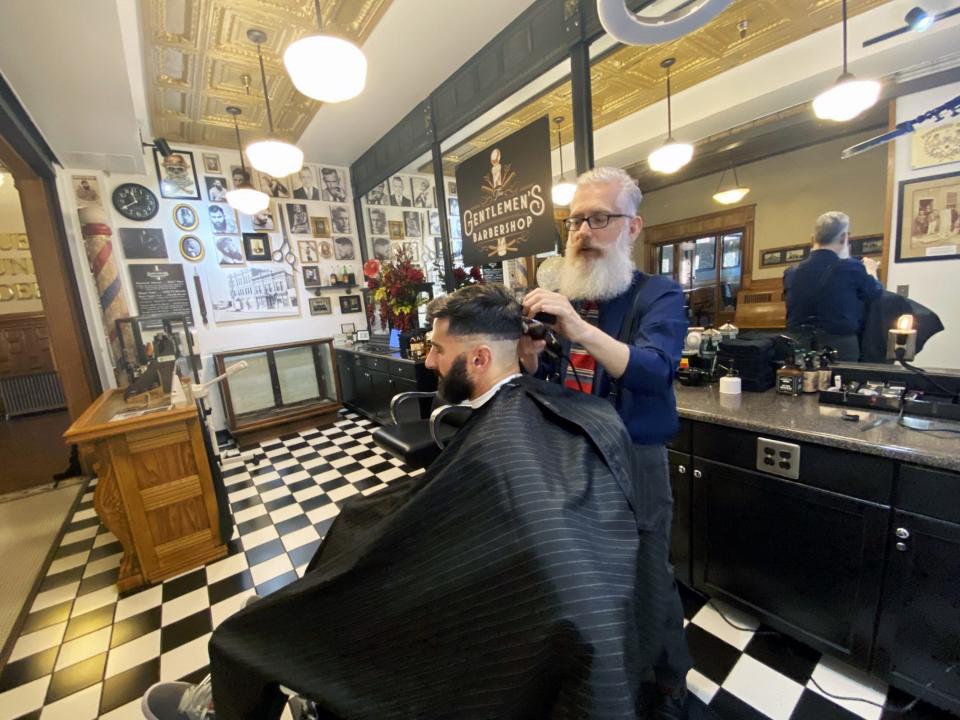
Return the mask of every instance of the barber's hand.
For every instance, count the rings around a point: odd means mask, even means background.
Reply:
[[[530,373],[536,373],[539,366],[539,356],[546,346],[546,340],[535,340],[527,335],[522,335],[519,342],[519,358],[525,369]]]
[[[594,328],[585,321],[573,307],[566,297],[558,293],[549,291],[542,288],[537,288],[524,297],[523,308],[525,316],[531,317],[540,312],[550,313],[557,317],[557,321],[553,328],[561,335],[572,342],[580,343]]]
[[[877,274],[879,265],[878,261],[872,258],[868,257],[863,257],[862,260],[864,266],[867,273],[873,277],[877,277]]]

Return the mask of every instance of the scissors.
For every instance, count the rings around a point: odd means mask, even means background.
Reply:
[[[283,242],[272,254],[272,259],[276,262],[286,261],[292,268],[296,268],[296,257],[289,242],[286,225],[283,213],[279,213],[281,225]]]

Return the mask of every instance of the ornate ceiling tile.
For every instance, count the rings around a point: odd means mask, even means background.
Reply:
[[[314,0],[144,0],[143,35],[148,48],[145,54],[151,119],[155,133],[173,143],[193,143],[234,148],[236,141],[231,118],[224,113],[227,105],[238,105],[243,111],[239,123],[244,137],[268,132],[256,46],[247,39],[247,29],[256,28],[267,32],[267,40],[262,47],[268,91],[277,135],[292,142],[300,137],[321,105],[297,92],[282,63],[282,52],[294,41],[317,30]],[[362,45],[393,0],[321,0],[324,28]]]

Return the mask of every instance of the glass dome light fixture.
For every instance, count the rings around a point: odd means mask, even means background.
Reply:
[[[858,80],[848,71],[847,42],[847,0],[842,0],[843,67],[843,72],[833,86],[819,94],[813,101],[813,111],[818,118],[838,122],[844,122],[855,118],[875,104],[879,97],[880,83],[874,80]]]
[[[560,158],[560,182],[553,185],[551,194],[553,203],[556,206],[565,207],[570,205],[576,190],[576,185],[565,180],[562,153],[563,149],[560,125],[565,118],[558,116],[553,119],[558,128],[558,151]]]
[[[245,166],[237,118],[242,112],[240,108],[235,106],[227,106],[226,111],[233,117],[236,133],[238,150],[240,154],[243,180],[239,186],[226,193],[226,198],[229,205],[236,210],[247,215],[253,215],[269,207],[269,197],[266,193],[256,190],[250,182],[250,177]]]
[[[320,0],[314,0],[319,33],[302,38],[289,45],[284,53],[283,62],[296,89],[307,97],[324,102],[336,103],[350,99],[360,94],[365,86],[367,62],[363,52],[354,44],[342,38],[332,36],[323,32]]]
[[[737,175],[735,166],[733,166],[732,171],[734,178],[734,186],[725,190],[721,190],[722,184],[727,170],[723,171],[715,193],[712,197],[717,202],[726,205],[737,203],[750,192],[750,188],[740,185]]]
[[[275,134],[262,54],[261,45],[267,38],[266,33],[261,30],[252,28],[247,31],[247,37],[257,45],[258,58],[269,127],[269,137],[252,143],[246,147],[246,153],[254,168],[273,177],[280,178],[299,172],[303,165],[304,153],[294,145],[275,138]]]
[[[671,94],[670,69],[675,63],[675,58],[666,58],[659,65],[666,70],[667,92],[668,129],[667,139],[663,144],[648,155],[648,164],[652,170],[665,174],[673,173],[689,163],[693,155],[693,146],[688,143],[683,143],[675,141],[672,136],[672,117]]]

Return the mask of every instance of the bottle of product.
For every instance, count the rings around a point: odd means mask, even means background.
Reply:
[[[818,388],[819,372],[814,363],[815,353],[811,352],[804,355],[804,364],[802,384],[802,391],[805,393],[812,393],[817,392]]]
[[[823,390],[828,389],[831,385],[831,371],[829,367],[829,359],[827,353],[823,353],[819,356],[818,387]]]
[[[803,372],[797,365],[795,357],[791,355],[787,360],[785,365],[777,371],[777,392],[781,394],[799,396],[802,390],[803,376]]]

